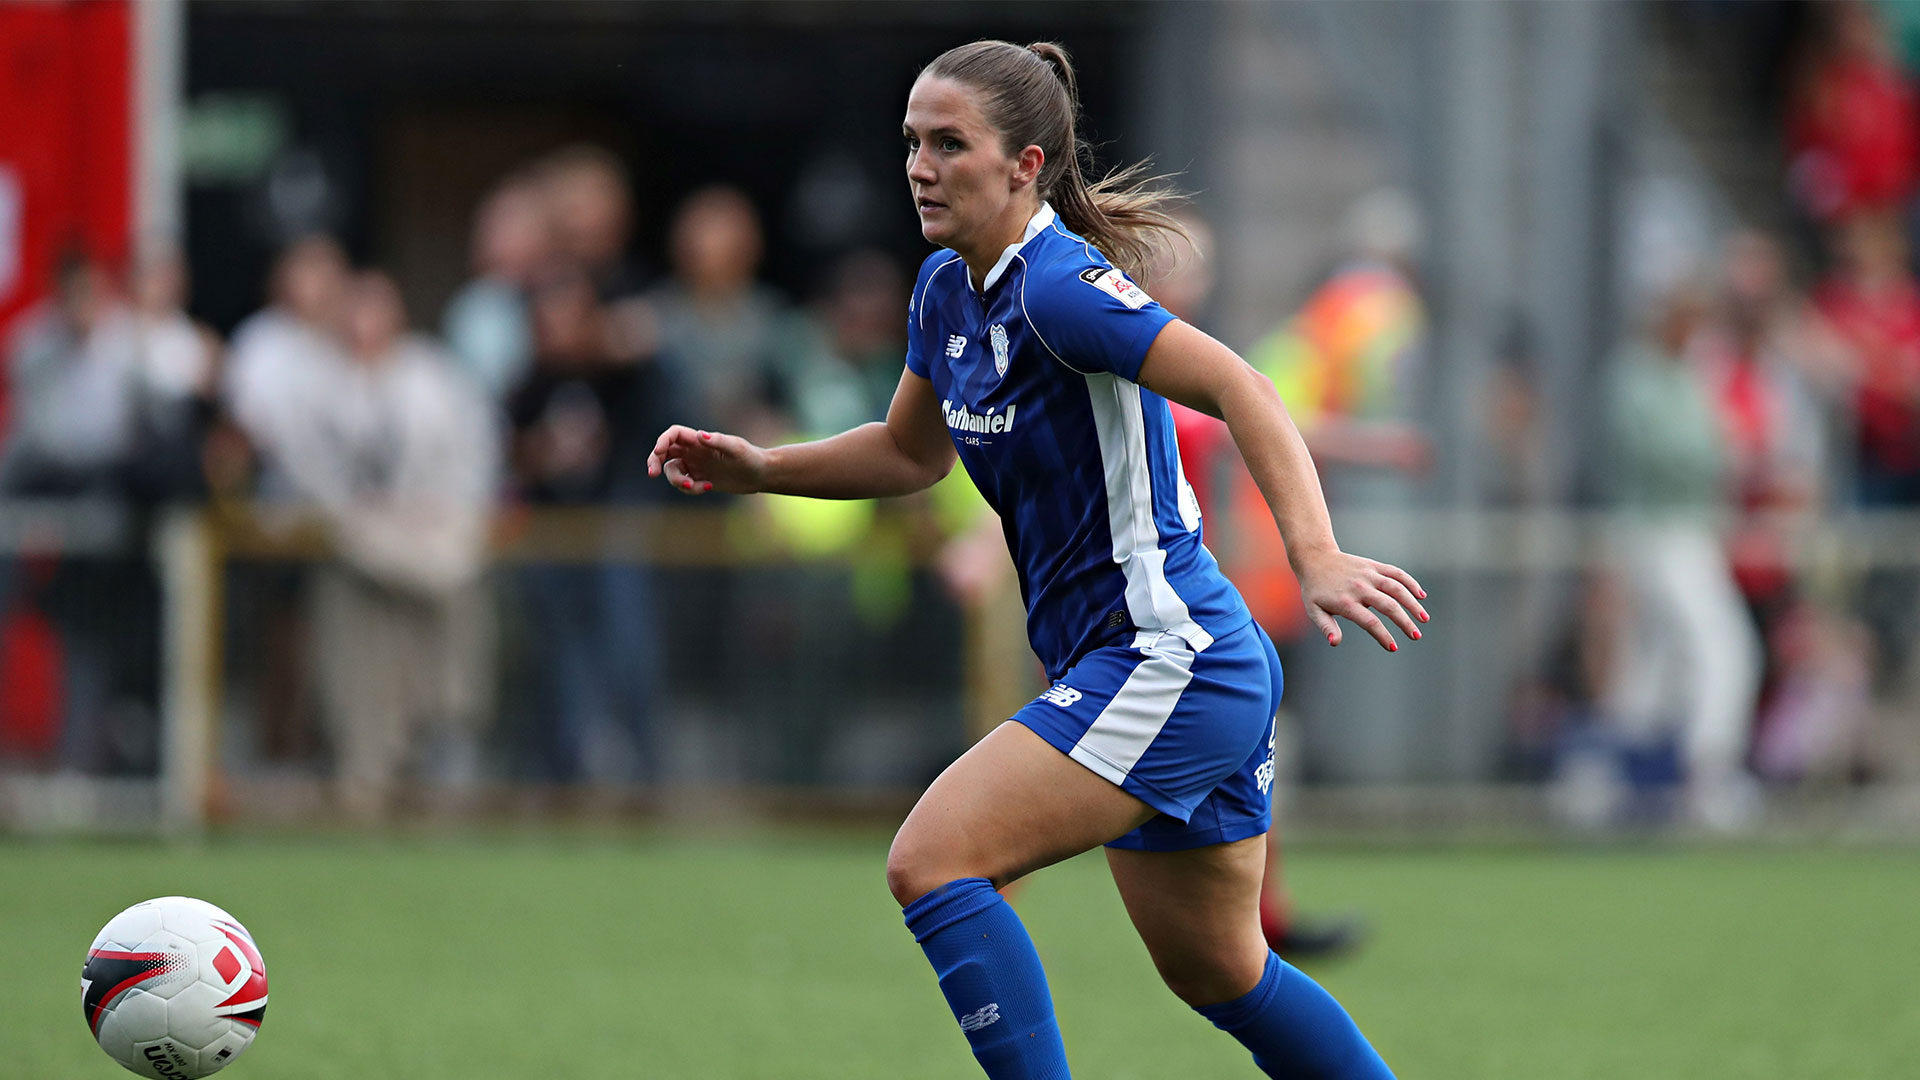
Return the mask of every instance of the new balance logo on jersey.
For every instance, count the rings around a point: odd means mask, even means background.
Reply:
[[[1084,696],[1081,692],[1062,683],[1056,683],[1041,695],[1041,699],[1062,708],[1069,708]]]
[[[955,334],[949,337],[945,350],[946,356],[951,359],[959,359],[964,353],[968,339],[964,336]]]
[[[963,404],[957,406],[949,399],[942,402],[948,426],[957,431],[977,433],[1001,433],[1010,431],[1013,426],[1017,404],[1009,404],[1005,413],[996,415],[990,411],[986,414],[974,414]]]
[[[959,1019],[960,1028],[965,1033],[975,1032],[993,1024],[1000,1019],[998,1003],[992,1003]]]

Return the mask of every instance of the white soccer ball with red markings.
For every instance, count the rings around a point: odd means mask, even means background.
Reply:
[[[85,1018],[101,1049],[129,1070],[159,1080],[198,1080],[228,1065],[251,1044],[262,1022],[268,998],[267,977],[262,957],[249,932],[227,912],[202,900],[166,896],[132,906],[109,922],[90,947],[81,980]]]

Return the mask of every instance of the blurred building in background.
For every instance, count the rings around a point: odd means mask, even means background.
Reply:
[[[981,36],[1062,41],[1077,57],[1087,121],[1103,166],[1150,156],[1193,196],[1207,278],[1183,312],[1275,379],[1319,460],[1343,544],[1412,569],[1433,594],[1434,632],[1398,655],[1287,644],[1292,762],[1309,813],[1420,817],[1436,806],[1579,825],[1759,826],[1811,793],[1897,792],[1919,782],[1920,298],[1911,245],[1919,170],[1910,7],[1896,4],[1104,3],[250,3],[0,2],[0,308],[7,344],[0,450],[0,821],[33,825],[685,804],[689,793],[819,807],[882,805],[928,780],[1036,677],[998,609],[983,509],[961,480],[885,505],[676,498],[643,473],[653,435],[679,420],[779,442],[882,417],[900,366],[906,281],[925,252],[900,175],[899,112],[918,68],[950,45]],[[1286,597],[1284,554],[1214,453],[1207,539],[1260,597]]]

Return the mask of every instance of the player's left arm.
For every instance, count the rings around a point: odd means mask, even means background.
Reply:
[[[1413,640],[1422,636],[1416,624],[1429,618],[1419,601],[1427,595],[1413,576],[1398,567],[1339,550],[1317,473],[1305,444],[1272,383],[1223,344],[1184,321],[1173,320],[1160,331],[1148,349],[1135,381],[1170,400],[1223,420],[1277,521],[1310,618],[1335,646],[1343,634],[1333,616],[1346,618],[1373,636],[1386,650],[1397,651],[1397,644],[1376,611],[1388,617]]]

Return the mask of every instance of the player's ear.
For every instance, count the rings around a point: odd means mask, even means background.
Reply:
[[[1020,151],[1015,160],[1015,167],[1012,177],[1013,185],[1017,189],[1036,182],[1045,162],[1045,152],[1037,145],[1029,145]]]

